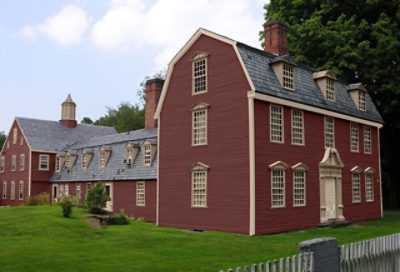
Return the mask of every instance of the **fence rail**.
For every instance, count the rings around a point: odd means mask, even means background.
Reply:
[[[365,241],[350,244],[341,246],[340,253],[340,264],[342,272],[355,272],[359,271],[366,272],[373,272],[377,271],[382,272],[400,272],[400,234],[395,234]]]
[[[282,258],[278,260],[269,261],[264,263],[254,264],[249,266],[239,267],[235,269],[230,269],[226,270],[226,272],[313,272],[313,253],[312,252],[308,253],[302,253],[298,255],[294,255],[290,257]],[[225,272],[224,270],[220,270],[220,272]]]

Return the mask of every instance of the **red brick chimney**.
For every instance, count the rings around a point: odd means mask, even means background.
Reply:
[[[164,82],[164,80],[160,79],[151,79],[146,82],[145,87],[145,129],[149,129],[157,127],[157,121],[154,117],[159,99],[161,94],[161,92]]]
[[[268,20],[264,25],[264,33],[265,45],[264,50],[269,53],[280,56],[288,54],[288,49],[287,26],[284,24],[275,20]]]

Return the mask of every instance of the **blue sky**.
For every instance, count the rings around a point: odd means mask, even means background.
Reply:
[[[155,73],[166,68],[170,60],[198,28],[202,27],[259,48],[258,31],[262,29],[264,0],[103,0],[0,0],[0,130],[7,133],[15,116],[29,117],[57,121],[60,117],[60,105],[70,92],[77,105],[77,121],[87,116],[94,120],[105,114],[107,106],[115,107],[122,102],[138,103],[137,91],[144,77]]]

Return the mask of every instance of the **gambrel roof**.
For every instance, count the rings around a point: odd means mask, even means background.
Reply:
[[[143,157],[142,144],[147,141],[153,144],[157,144],[157,128],[151,129],[142,129],[130,132],[94,138],[84,143],[75,145],[70,149],[66,150],[62,153],[66,153],[72,150],[78,157],[71,170],[63,169],[58,173],[54,173],[50,179],[51,182],[101,181],[124,180],[151,180],[157,178],[157,155],[149,166],[144,165]],[[139,148],[139,150],[131,166],[127,166],[124,160],[126,157],[126,148],[128,143],[132,143]],[[83,149],[84,150],[89,148],[93,151],[93,155],[87,168],[83,169],[81,166]],[[108,162],[104,168],[100,168],[100,150],[104,147],[111,152]]]
[[[102,136],[115,134],[118,132],[112,127],[79,124],[74,128],[70,128],[63,126],[60,122],[28,118],[16,117],[16,119],[32,151],[41,151],[56,152],[61,151],[70,146],[79,143],[84,142],[92,138]]]

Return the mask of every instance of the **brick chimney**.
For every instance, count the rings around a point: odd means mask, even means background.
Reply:
[[[157,121],[154,117],[159,99],[161,94],[161,92],[164,82],[164,80],[160,79],[151,79],[146,82],[145,87],[145,129],[149,129],[157,127]]]
[[[76,113],[76,105],[69,94],[65,101],[62,104],[61,116],[61,120],[60,121],[63,126],[70,128],[74,128],[77,126],[77,122],[75,117]]]
[[[275,20],[268,20],[264,25],[264,33],[265,45],[264,50],[269,53],[280,56],[288,54],[288,44],[287,31],[288,29],[286,25],[282,23]]]

